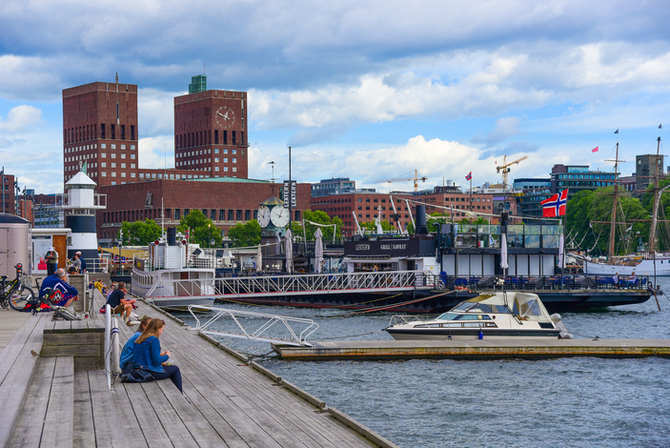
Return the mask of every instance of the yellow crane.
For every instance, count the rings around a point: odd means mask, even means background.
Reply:
[[[507,187],[508,183],[508,174],[510,171],[510,166],[518,163],[528,158],[526,155],[514,161],[507,163],[506,160],[506,156],[504,156],[502,165],[496,167],[496,171],[499,172],[502,170],[502,174],[503,188]]]
[[[419,178],[418,175],[418,170],[415,169],[415,174],[414,178],[400,178],[386,179],[374,181],[377,183],[396,182],[398,182],[413,181],[414,185],[414,191],[418,191],[418,182],[419,180],[423,182],[427,181],[427,177],[423,177]]]

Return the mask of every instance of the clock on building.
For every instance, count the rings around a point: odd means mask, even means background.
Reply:
[[[288,209],[287,209],[282,206],[275,206],[271,211],[271,221],[274,226],[279,228],[284,227],[288,224],[289,220],[289,213]]]
[[[271,214],[270,210],[267,206],[263,205],[262,204],[258,210],[257,219],[257,220],[259,224],[262,228],[266,228],[270,223],[271,219]]]
[[[231,108],[226,106],[221,106],[216,112],[216,120],[219,127],[224,128],[228,128],[232,127],[235,121],[235,116],[234,112]]]

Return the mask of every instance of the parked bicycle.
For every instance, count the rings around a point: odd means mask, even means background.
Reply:
[[[18,311],[22,310],[28,302],[34,299],[35,295],[34,291],[24,283],[25,274],[22,268],[22,264],[20,263],[14,266],[16,270],[16,278],[9,282],[7,282],[7,276],[0,276],[0,306],[6,309],[11,308]]]
[[[49,310],[54,311],[54,318],[62,318],[66,320],[81,320],[81,318],[74,312],[64,307],[56,305],[55,304],[60,302],[63,296],[61,290],[50,288],[46,288],[41,295],[39,293],[33,301],[33,314],[34,314],[40,311],[44,311],[43,307],[45,307]],[[41,286],[38,279],[35,279],[36,286],[38,291],[41,291]]]

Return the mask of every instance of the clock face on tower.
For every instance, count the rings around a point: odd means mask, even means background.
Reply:
[[[224,128],[228,128],[232,127],[235,121],[235,116],[234,112],[231,108],[226,106],[221,106],[216,112],[216,120],[219,127]]]
[[[273,225],[278,228],[284,227],[288,224],[289,220],[289,211],[282,206],[275,206],[271,212],[271,220]]]
[[[270,210],[267,206],[263,205],[259,208],[257,218],[257,220],[259,224],[262,228],[266,228],[270,223],[271,218],[271,214]]]

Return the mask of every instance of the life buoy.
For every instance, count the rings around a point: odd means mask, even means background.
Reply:
[[[111,332],[111,374],[116,376],[121,374],[120,363],[120,359],[119,330],[116,317],[113,321]]]

